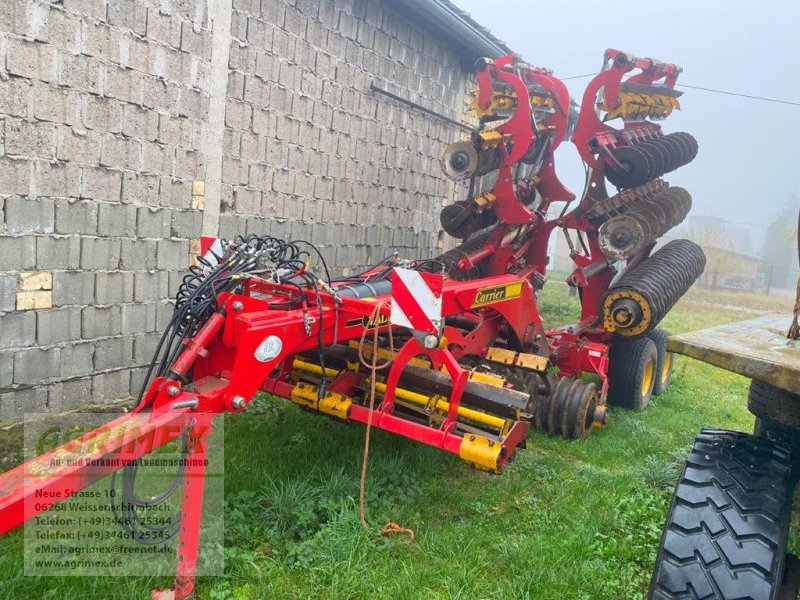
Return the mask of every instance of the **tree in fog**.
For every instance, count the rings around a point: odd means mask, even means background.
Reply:
[[[772,268],[772,286],[787,288],[792,288],[795,284],[794,275],[797,271],[798,266],[797,245],[797,215],[800,208],[800,197],[794,195],[784,206],[781,211],[769,225],[762,250],[762,256],[766,269]]]

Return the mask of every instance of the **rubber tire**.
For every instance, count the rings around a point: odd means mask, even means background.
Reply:
[[[656,377],[653,389],[653,395],[660,396],[666,392],[671,382],[674,363],[674,354],[667,352],[666,345],[667,339],[670,334],[665,330],[657,328],[646,335],[655,343],[657,351]],[[665,360],[666,360],[669,355],[669,362],[668,371],[666,377],[662,377]]]
[[[643,395],[641,391],[647,364],[652,361],[654,370],[657,364],[657,350],[655,345],[649,337],[643,336],[631,340],[612,342],[609,352],[609,358],[608,377],[609,381],[608,404],[618,406],[637,411],[643,410],[649,402],[652,395],[653,383],[647,393]],[[654,372],[653,384],[656,378]]]
[[[648,594],[648,600],[707,599],[776,600],[779,596],[785,561],[794,480],[790,452],[784,447],[759,437],[729,431],[703,430],[697,437],[677,485],[667,516]]]
[[[765,382],[753,379],[751,382],[748,393],[748,410],[757,417],[771,421],[790,428],[800,429],[800,396],[777,387]]]

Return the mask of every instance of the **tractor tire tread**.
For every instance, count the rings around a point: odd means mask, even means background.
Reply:
[[[703,430],[697,437],[676,487],[665,524],[648,595],[649,600],[684,600],[736,599],[777,600],[786,552],[794,478],[791,452],[783,446],[749,434],[717,430]]]

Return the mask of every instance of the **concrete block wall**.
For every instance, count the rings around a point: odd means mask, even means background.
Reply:
[[[190,240],[199,237],[203,214],[190,208],[193,181],[204,178],[203,136],[209,103],[208,83],[211,47],[205,3],[181,0],[5,0],[0,8],[0,332],[0,420],[19,418],[23,413],[59,409],[128,396],[136,388],[172,306],[167,302],[188,262]],[[25,290],[25,273],[44,275],[35,290]]]
[[[370,264],[395,249],[409,257],[428,257],[440,252],[438,215],[442,205],[462,196],[464,191],[442,177],[438,159],[446,145],[464,135],[458,129],[370,92],[372,83],[459,120],[463,115],[467,81],[454,48],[394,12],[384,0],[5,0],[0,7],[0,421],[20,419],[24,412],[52,411],[136,394],[161,330],[171,315],[171,301],[201,234],[231,237],[239,233],[263,233],[318,242],[335,272],[344,273]],[[225,95],[211,94],[221,81]]]
[[[459,139],[460,130],[370,91],[373,84],[455,119],[463,117],[466,78],[455,51],[444,42],[395,13],[389,3],[372,0],[299,0],[289,3],[278,0],[233,0],[221,202],[220,232],[223,236],[260,232],[300,239],[311,239],[325,247],[324,254],[339,273],[374,263],[395,248],[408,257],[429,257],[439,252],[439,213],[444,202],[454,199],[455,185],[443,178],[438,160],[447,144]]]

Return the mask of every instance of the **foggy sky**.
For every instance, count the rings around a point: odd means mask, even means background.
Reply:
[[[609,47],[682,65],[684,70],[677,82],[800,102],[800,0],[766,0],[746,2],[739,0],[674,0],[656,3],[640,2],[573,0],[558,2],[528,2],[509,0],[453,0],[533,65],[551,68],[556,76],[567,77],[599,72],[604,50]],[[687,188],[693,196],[692,214],[717,216],[749,226],[755,252],[759,253],[766,227],[793,194],[800,195],[800,106],[781,105],[678,87],[683,93],[680,110],[661,123],[665,132],[686,131],[698,138],[700,152],[693,162],[664,177],[669,183]],[[573,144],[564,144],[556,151],[556,166],[561,180],[579,196],[583,182],[583,170]],[[565,82],[578,103],[590,77]]]

